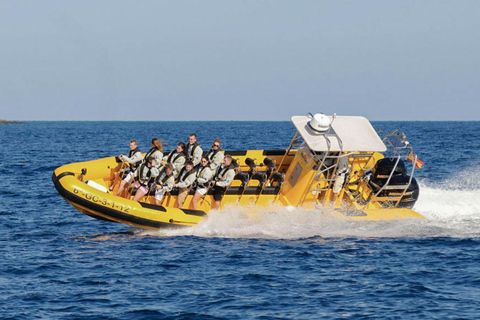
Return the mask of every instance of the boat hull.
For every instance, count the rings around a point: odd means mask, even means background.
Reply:
[[[111,194],[102,192],[77,179],[74,173],[66,171],[59,175],[53,174],[52,179],[56,188],[60,195],[76,209],[85,214],[98,219],[126,224],[147,229],[154,229],[191,226],[196,224],[203,219],[207,215],[204,211],[173,208],[169,208],[118,197]]]
[[[115,196],[113,192],[105,191],[112,185],[117,189],[120,181],[119,173],[123,168],[122,164],[116,163],[114,156],[90,161],[68,164],[56,169],[52,176],[53,183],[61,196],[77,210],[89,216],[102,220],[126,224],[145,229],[177,228],[196,225],[207,217],[207,213],[213,208],[214,200],[211,191],[197,203],[198,210],[192,210],[193,189],[187,197],[182,210],[177,207],[177,194],[172,192],[164,196],[161,205],[156,205],[153,196],[144,197],[141,201],[133,201],[131,195],[125,197]],[[253,179],[244,189],[236,179],[227,190],[221,205],[236,205],[248,207],[254,212],[254,208],[275,206],[282,207],[300,207],[307,210],[315,209],[320,207],[331,208],[327,211],[337,213],[340,218],[356,220],[378,220],[423,219],[424,217],[411,209],[403,208],[384,208],[378,202],[365,206],[349,200],[351,196],[342,191],[343,201],[331,202],[331,190],[327,191],[322,201],[309,194],[301,204],[297,201],[298,195],[290,186],[291,179],[285,178],[287,187],[271,186],[260,187]],[[235,151],[238,162],[244,164],[247,157],[255,158],[260,164],[265,157],[273,158],[277,163],[284,162],[279,171],[287,174],[294,155],[282,160],[286,150],[249,150],[247,151]],[[304,189],[307,183],[307,179],[299,179],[295,187]],[[243,165],[238,170],[245,172],[249,168]],[[93,186],[84,182],[93,181]],[[346,206],[348,210],[341,209]]]

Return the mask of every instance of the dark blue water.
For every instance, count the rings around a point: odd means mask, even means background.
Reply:
[[[423,221],[357,222],[336,220],[323,212],[276,209],[265,209],[253,214],[249,209],[233,207],[214,213],[198,226],[184,230],[151,232],[95,220],[78,212],[57,195],[50,178],[53,170],[63,164],[125,153],[131,138],[139,140],[141,150],[147,151],[151,137],[163,138],[170,148],[193,132],[197,133],[201,144],[209,146],[214,138],[221,138],[225,149],[286,148],[294,134],[294,126],[287,122],[171,122],[131,123],[123,122],[35,122],[24,125],[0,125],[0,218],[0,319],[273,319],[422,319],[477,319],[480,315],[480,162],[480,122],[376,122],[374,128],[388,131],[397,128],[404,130],[425,165],[417,174],[422,188],[416,210],[428,218]]]

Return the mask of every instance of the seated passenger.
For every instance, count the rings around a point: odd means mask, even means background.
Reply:
[[[221,142],[219,139],[215,139],[210,150],[208,152],[206,156],[210,163],[210,167],[215,174],[216,172],[222,163],[224,159],[224,155],[221,149]]]
[[[146,194],[148,193],[149,186],[149,182],[152,177],[156,177],[158,175],[158,171],[155,166],[156,165],[155,161],[153,157],[149,157],[146,162],[141,164],[133,173],[127,175],[127,177],[122,181],[116,195],[120,195],[124,190],[126,185],[132,181],[132,177],[135,181],[135,187],[138,188],[133,201],[137,201],[140,199]]]
[[[203,151],[200,146],[197,142],[197,137],[195,133],[194,133],[189,136],[189,142],[186,147],[186,152],[187,160],[192,160],[193,164],[195,168],[200,162],[203,152]]]
[[[164,166],[155,180],[155,201],[157,205],[160,205],[164,194],[171,191],[173,187],[175,179],[173,173],[173,165],[169,163]]]
[[[151,147],[152,147],[146,154],[144,158],[144,161],[150,157],[153,157],[155,160],[157,169],[160,169],[162,158],[163,160],[163,152],[162,143],[159,139],[155,138],[153,138],[151,142]]]
[[[188,195],[190,190],[194,183],[196,178],[196,172],[194,169],[193,162],[189,160],[186,163],[184,168],[182,168],[178,176],[177,182],[173,186],[179,188],[178,196],[177,200],[178,208],[181,208],[185,200]]]
[[[127,169],[122,173],[123,177],[123,181],[128,178],[128,181],[130,181],[132,177],[128,175],[133,175],[133,172],[137,169],[138,165],[142,162],[143,158],[142,154],[138,148],[136,140],[131,140],[129,145],[130,149],[128,156],[120,155],[116,157],[117,162],[123,162],[129,165]],[[113,183],[109,189],[113,192],[114,185]],[[121,193],[118,190],[116,194],[117,195]]]
[[[172,164],[174,169],[173,170],[174,176],[177,176],[184,165],[186,160],[185,149],[185,145],[182,141],[177,145],[176,149],[172,150],[169,155],[164,157],[163,160],[164,162]]]
[[[136,193],[133,200],[138,201],[144,197],[149,192],[150,184],[150,180],[156,177],[159,173],[156,167],[156,163],[154,157],[148,157],[146,162],[141,164],[134,173],[134,177],[136,178],[135,185],[137,189]]]
[[[214,181],[212,182],[213,186],[213,196],[215,201],[214,205],[214,209],[218,209],[221,201],[227,189],[232,182],[234,178],[235,174],[235,168],[232,162],[232,157],[229,155],[225,155],[223,163],[219,168]]]
[[[120,161],[128,163],[131,171],[134,171],[139,165],[142,162],[143,158],[141,152],[138,147],[137,142],[136,140],[131,140],[129,145],[130,149],[128,156],[123,155],[119,155],[118,158]]]
[[[213,173],[209,165],[209,161],[205,155],[201,160],[200,166],[198,167],[196,176],[197,178],[197,185],[196,190],[194,196],[192,200],[193,208],[195,211],[197,208],[197,203],[199,199],[207,193],[209,186],[211,180],[213,176]]]

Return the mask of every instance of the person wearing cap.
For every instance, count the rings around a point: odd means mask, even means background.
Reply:
[[[232,182],[235,176],[235,167],[233,164],[233,158],[229,155],[225,155],[223,163],[220,167],[215,177],[214,181],[212,181],[213,189],[214,205],[214,209],[219,209],[221,201],[227,189]]]
[[[215,139],[213,143],[211,148],[206,155],[206,156],[209,161],[211,170],[215,173],[216,173],[218,169],[221,165],[223,163],[224,157],[223,150],[222,152],[221,145],[221,140],[219,139]]]
[[[202,148],[200,146],[197,142],[197,135],[193,132],[189,137],[189,141],[186,147],[186,154],[187,160],[192,160],[193,164],[195,168],[200,162],[203,152]]]
[[[177,200],[178,208],[181,208],[193,185],[195,181],[196,177],[196,170],[194,170],[193,162],[191,160],[187,160],[184,166],[179,173],[177,181],[173,186],[178,188],[178,196]]]
[[[197,169],[196,180],[197,178],[197,184],[195,193],[192,200],[193,208],[195,211],[197,208],[197,203],[200,198],[206,194],[209,188],[209,184],[213,176],[213,173],[209,165],[208,157],[204,156],[201,160],[200,165]]]
[[[166,163],[171,163],[173,166],[173,174],[178,177],[178,174],[183,167],[185,163],[186,159],[185,150],[185,145],[183,142],[179,142],[177,145],[176,149],[172,150],[169,154],[162,159]]]

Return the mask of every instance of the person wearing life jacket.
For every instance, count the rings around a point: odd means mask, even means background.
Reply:
[[[173,164],[167,163],[162,169],[159,173],[155,180],[155,201],[157,205],[160,205],[164,195],[172,190],[175,180],[173,172]]]
[[[154,157],[150,157],[138,167],[134,174],[135,180],[135,186],[137,190],[133,200],[138,201],[144,197],[149,192],[150,186],[150,182],[153,177],[153,179],[160,173],[156,167],[156,163]]]
[[[142,162],[143,158],[142,154],[138,147],[137,141],[135,140],[131,140],[129,145],[130,149],[130,150],[127,156],[123,155],[119,155],[118,157],[120,161],[128,163],[131,170],[132,171],[134,171],[139,165]]]
[[[213,209],[218,209],[220,205],[222,199],[225,193],[227,188],[232,182],[235,176],[235,167],[232,163],[232,157],[229,155],[225,155],[223,163],[219,168],[214,180],[212,183],[213,187],[214,207]]]
[[[177,145],[176,149],[172,150],[167,156],[164,156],[163,161],[166,163],[170,163],[172,164],[174,168],[173,172],[176,178],[184,165],[186,160],[185,149],[186,148],[184,143],[180,141]]]
[[[185,200],[188,195],[190,190],[194,183],[196,178],[196,170],[194,170],[193,162],[190,160],[186,160],[185,167],[180,170],[177,181],[173,186],[179,188],[178,196],[177,200],[178,208],[181,208]]]
[[[209,165],[208,157],[204,156],[201,160],[200,165],[197,169],[196,177],[197,183],[196,190],[192,200],[193,208],[195,211],[197,208],[197,203],[200,198],[206,194],[209,188],[209,184],[213,176],[213,173]]]
[[[158,169],[154,166],[156,165],[155,161],[153,157],[149,157],[144,163],[140,164],[136,170],[128,175],[126,179],[122,180],[119,188],[117,191],[116,196],[121,195],[124,190],[126,185],[131,183],[133,179],[135,182],[135,187],[137,187],[137,192],[135,195],[134,200],[137,201],[143,197],[148,191],[148,185],[151,178],[158,176]]]
[[[151,142],[151,147],[152,147],[145,155],[143,161],[145,162],[149,157],[153,157],[155,160],[157,169],[160,169],[162,158],[163,160],[163,151],[162,144],[161,140],[157,139],[158,138],[153,138]]]
[[[210,165],[210,167],[214,173],[214,175],[223,162],[224,158],[224,155],[221,149],[221,142],[219,139],[215,139],[210,150],[208,152],[206,156],[209,161]]]
[[[203,153],[203,151],[199,144],[197,142],[197,135],[193,132],[189,137],[189,141],[186,147],[186,152],[187,160],[191,160],[193,163],[195,168],[198,164],[199,164]]]
[[[130,150],[127,156],[123,155],[120,155],[115,158],[117,162],[124,162],[129,165],[122,174],[122,181],[127,181],[128,184],[133,177],[133,173],[141,162],[143,161],[143,157],[141,152],[138,147],[136,140],[131,140],[129,146]],[[113,183],[109,190],[113,192],[114,185]],[[116,196],[121,193],[117,191]]]

